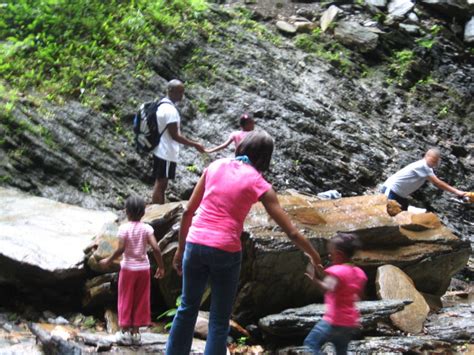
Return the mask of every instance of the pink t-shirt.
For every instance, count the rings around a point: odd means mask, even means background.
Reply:
[[[236,148],[240,143],[246,136],[249,132],[250,131],[235,131],[231,133],[230,138],[233,141]]]
[[[233,159],[226,158],[213,161],[205,171],[205,190],[204,195],[188,233],[187,241],[216,248],[230,252],[236,252],[241,250],[240,238],[243,228],[244,221],[252,205],[257,202],[264,193],[270,190],[271,186],[253,166]]]
[[[326,292],[325,297],[326,311],[323,319],[332,325],[350,327],[355,327],[359,325],[360,314],[355,306],[355,302],[365,285],[367,278],[363,270],[356,266],[344,264],[339,264],[330,267],[325,270],[327,274],[337,278],[338,283],[334,292]]]
[[[154,233],[153,228],[149,225],[141,222],[131,221],[120,226],[118,233],[119,238],[123,239],[125,247],[121,264],[121,268],[131,270],[146,270],[150,268],[149,260],[147,254],[148,236]]]

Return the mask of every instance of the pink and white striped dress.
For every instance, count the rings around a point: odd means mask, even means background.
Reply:
[[[141,222],[131,221],[124,224],[119,227],[118,236],[124,240],[125,248],[121,263],[121,268],[133,271],[146,270],[150,268],[149,260],[147,254],[147,247],[149,235],[154,233],[153,228],[149,225]]]

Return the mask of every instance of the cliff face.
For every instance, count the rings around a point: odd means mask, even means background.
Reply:
[[[87,207],[120,208],[125,197],[132,192],[151,196],[150,164],[135,153],[132,144],[131,121],[138,104],[163,94],[167,80],[178,77],[186,82],[186,98],[180,106],[183,118],[182,129],[185,135],[200,140],[208,146],[220,143],[236,128],[241,112],[250,112],[255,117],[257,128],[266,130],[275,138],[276,148],[269,178],[277,189],[291,188],[314,193],[337,188],[345,197],[372,191],[389,175],[401,167],[420,158],[427,148],[437,145],[443,152],[443,161],[437,173],[442,179],[465,190],[472,190],[474,155],[472,95],[474,91],[472,52],[452,25],[466,19],[443,15],[422,4],[416,6],[417,30],[406,30],[407,15],[387,21],[388,10],[357,4],[341,5],[338,17],[325,33],[311,28],[307,34],[283,35],[276,31],[274,13],[261,8],[254,11],[212,5],[206,13],[209,25],[192,34],[165,45],[161,51],[147,58],[148,76],[138,75],[134,62],[121,69],[109,67],[109,83],[96,89],[98,104],[91,107],[77,99],[66,99],[61,103],[42,100],[44,93],[33,90],[20,94],[9,114],[2,117],[1,167],[1,183],[43,196]],[[472,209],[452,200],[452,196],[427,186],[414,195],[418,205],[437,211],[459,234],[472,235]],[[185,147],[182,151],[176,179],[170,186],[170,199],[187,199],[203,168],[216,156],[205,156]],[[318,23],[325,8],[319,3],[302,5],[298,13]],[[349,29],[371,28],[370,44],[354,42]],[[289,16],[297,10],[293,6],[281,8],[281,14]],[[216,157],[232,155],[230,148]]]

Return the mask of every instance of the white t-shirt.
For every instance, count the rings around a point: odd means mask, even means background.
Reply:
[[[425,182],[429,176],[435,176],[433,169],[428,166],[424,158],[408,165],[387,179],[383,185],[398,195],[404,198],[408,198],[409,195],[421,187]]]
[[[154,149],[153,154],[161,159],[177,163],[179,154],[179,143],[172,138],[167,128],[166,130],[161,136],[159,145]],[[163,98],[160,102],[166,102],[158,107],[156,115],[157,116],[158,130],[161,134],[168,124],[177,122],[179,132],[180,126],[180,116],[178,111],[172,101],[167,98]]]

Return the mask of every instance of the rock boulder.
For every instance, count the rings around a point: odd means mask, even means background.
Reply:
[[[378,39],[378,35],[366,27],[362,26],[355,22],[348,22],[340,22],[335,29],[334,34],[337,40],[349,47],[355,48],[361,52],[369,52],[373,50],[377,47]]]
[[[276,24],[277,29],[282,33],[286,35],[292,35],[296,34],[297,30],[297,28],[293,25],[285,21],[277,21]]]
[[[424,322],[430,310],[429,306],[421,294],[415,288],[413,282],[403,271],[396,267],[391,265],[385,265],[378,268],[376,278],[376,282],[377,294],[381,299],[386,300],[407,299],[413,302],[405,308],[405,309],[389,316],[393,323],[400,329],[408,333],[417,334],[422,331]]]
[[[0,210],[0,287],[5,284],[12,285],[20,288],[26,292],[30,292],[50,303],[57,299],[61,299],[61,294],[66,293],[71,297],[75,299],[79,297],[82,286],[79,281],[85,277],[84,260],[83,250],[89,245],[92,239],[100,233],[103,226],[117,219],[115,213],[90,210],[42,198],[36,197],[10,189],[0,188],[0,198],[2,202]],[[41,296],[43,291],[49,294]]]
[[[388,9],[389,15],[393,17],[394,18],[403,18],[406,14],[412,10],[415,5],[412,1],[408,0],[392,0],[388,5]]]
[[[323,14],[321,17],[320,21],[320,25],[323,32],[327,30],[331,24],[336,18],[339,13],[343,11],[335,5],[331,5]]]

